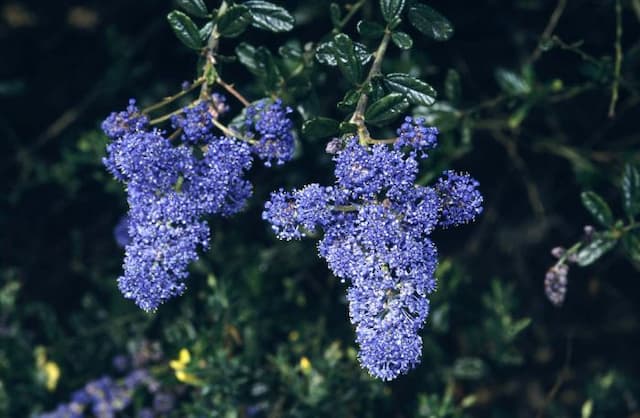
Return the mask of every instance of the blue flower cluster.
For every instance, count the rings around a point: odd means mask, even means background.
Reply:
[[[109,376],[105,376],[89,382],[81,389],[77,390],[71,395],[71,401],[67,404],[61,404],[53,411],[40,415],[39,418],[81,418],[89,415],[101,418],[110,418],[115,417],[117,412],[123,411],[131,404],[135,392],[138,388],[145,387],[151,392],[157,391],[159,384],[145,369],[139,369],[131,372],[120,381],[116,380]]]
[[[477,189],[478,183],[466,174],[445,172],[435,188],[416,185],[416,176],[418,172],[417,151],[423,152],[435,146],[437,129],[424,127],[424,121],[407,118],[398,132],[400,137],[393,147],[383,144],[363,147],[355,137],[347,139],[334,156],[336,183],[331,188],[314,184],[289,192],[282,190],[273,193],[263,212],[263,218],[269,222],[279,239],[298,239],[321,228],[324,234],[318,245],[319,252],[335,275],[350,284],[347,293],[351,320],[356,328],[356,340],[360,348],[359,361],[372,375],[385,380],[391,380],[413,368],[421,360],[422,340],[419,334],[429,311],[428,295],[436,289],[437,249],[429,237],[435,227],[445,227],[473,221],[482,210],[482,197]]]
[[[128,239],[124,264],[124,275],[117,280],[124,297],[132,299],[144,310],[152,311],[169,298],[183,293],[189,264],[198,258],[198,250],[207,248],[209,240],[209,228],[203,217],[218,214],[229,217],[241,210],[252,192],[252,185],[243,177],[252,165],[252,152],[266,160],[266,166],[273,159],[281,163],[289,159],[293,152],[292,124],[287,115],[291,110],[283,108],[280,100],[268,105],[263,102],[247,110],[252,122],[248,128],[255,132],[256,144],[252,145],[235,137],[216,135],[213,119],[226,110],[223,98],[214,95],[210,101],[202,101],[190,107],[172,119],[172,125],[180,134],[180,141],[172,144],[163,131],[151,128],[147,117],[141,114],[132,99],[126,111],[111,114],[101,126],[111,140],[103,163],[114,177],[125,184],[129,206],[128,221]]]
[[[244,126],[241,128],[246,137],[255,141],[254,149],[260,159],[261,158],[266,166],[271,166],[273,161],[280,165],[290,160],[293,156],[295,141],[292,133],[293,123],[288,116],[292,112],[291,108],[284,106],[280,99],[273,101],[267,99],[263,99],[248,107],[245,112]]]

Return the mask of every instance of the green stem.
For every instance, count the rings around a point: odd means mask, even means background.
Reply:
[[[256,140],[244,137],[239,133],[228,127],[219,122],[217,119],[212,117],[211,121],[218,129],[226,135],[230,137],[236,138],[251,144],[256,144],[257,142]]]
[[[356,108],[350,120],[351,123],[355,124],[358,128],[358,134],[361,144],[366,145],[370,137],[368,130],[365,124],[364,112],[365,112],[368,102],[368,95],[362,91],[356,106]],[[374,61],[366,78],[362,86],[362,90],[377,75],[381,74],[381,70],[382,62],[391,38],[391,31],[386,27],[384,35],[374,55]]]
[[[172,102],[190,93],[204,82],[205,82],[205,77],[201,77],[194,81],[190,87],[175,94],[164,98],[160,101],[143,109],[141,113],[147,114]]]
[[[615,51],[615,56],[614,79],[612,86],[612,92],[608,115],[611,118],[615,117],[615,109],[618,99],[622,60],[623,58],[622,53],[621,40],[623,32],[622,21],[622,6],[620,0],[616,0],[615,10],[616,14],[616,37],[614,45]]]
[[[159,124],[168,120],[173,116],[180,114],[185,110],[181,108],[174,111],[154,119],[150,120],[149,124],[151,125],[155,125]],[[191,104],[195,105],[200,102],[200,100],[196,100],[196,101]]]
[[[212,31],[207,42],[207,45],[205,49],[205,62],[203,70],[203,77],[207,79],[208,74],[212,71],[216,63],[215,54],[219,45],[220,34],[219,33],[217,24],[213,26]],[[209,80],[206,80],[206,82],[202,84],[200,95],[201,99],[207,98],[210,92],[210,87]],[[226,1],[222,1],[217,14],[218,17],[222,16],[227,10],[228,6]]]

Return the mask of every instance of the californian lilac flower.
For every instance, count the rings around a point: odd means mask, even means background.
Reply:
[[[567,281],[569,266],[565,264],[557,264],[550,268],[546,273],[544,283],[545,293],[550,302],[551,302],[556,306],[561,306],[564,302],[566,296],[568,279]]]
[[[244,132],[247,137],[256,141],[254,145],[254,150],[260,159],[264,160],[264,164],[268,167],[272,165],[273,161],[280,165],[288,161],[292,158],[294,150],[293,123],[288,115],[292,113],[292,109],[283,105],[282,101],[278,99],[272,102],[268,99],[264,99],[248,107],[245,112]]]
[[[147,117],[143,115],[137,107],[135,99],[130,99],[129,104],[126,110],[121,112],[114,112],[102,122],[101,128],[110,139],[114,139],[119,138],[129,133],[139,132],[147,130],[149,121]]]
[[[151,387],[160,385],[158,381],[150,375],[146,369],[134,369],[122,379],[118,380],[106,376],[90,381],[81,388],[73,392],[69,403],[60,405],[53,411],[39,415],[39,418],[81,418],[87,416],[93,416],[99,418],[109,418],[114,417],[120,412],[128,408],[131,404],[136,391],[145,388],[150,392],[154,392]],[[167,412],[168,401],[164,403],[164,412]]]
[[[477,189],[478,183],[468,176],[447,171],[434,188],[415,185],[418,170],[417,151],[424,153],[435,146],[437,129],[424,127],[424,121],[408,118],[398,132],[401,137],[393,147],[383,144],[364,146],[355,138],[347,138],[342,147],[334,151],[336,186],[323,188],[315,183],[290,193],[279,189],[266,204],[263,218],[269,222],[279,239],[298,239],[305,233],[320,229],[325,233],[318,244],[318,251],[334,274],[348,284],[347,296],[350,318],[355,327],[361,365],[373,375],[384,380],[391,380],[413,368],[420,362],[422,347],[421,331],[429,311],[429,296],[436,288],[437,249],[429,237],[436,226],[455,225],[472,220],[482,211],[482,197]]]
[[[216,136],[212,120],[227,109],[223,96],[213,95],[211,102],[202,102],[187,108],[172,120],[174,128],[182,130],[181,143],[172,144],[162,131],[149,129],[146,117],[142,117],[132,100],[127,111],[113,114],[102,124],[105,131],[112,139],[103,162],[116,179],[125,183],[129,207],[127,231],[130,239],[125,249],[124,273],[118,280],[118,285],[125,297],[133,299],[141,308],[151,311],[168,299],[184,292],[188,266],[198,258],[198,251],[208,248],[209,230],[204,217],[217,214],[229,216],[241,210],[252,193],[252,186],[244,177],[252,164],[252,146],[236,138]],[[265,152],[274,152],[268,157],[285,161],[281,145],[268,151],[276,142],[286,144],[293,141],[290,130],[292,125],[285,115],[291,110],[283,108],[279,101],[270,105],[264,103],[253,110],[251,128],[257,136],[256,141],[263,144]],[[202,147],[197,153],[192,146]]]
[[[425,121],[423,118],[414,118],[407,116],[401,126],[397,131],[398,138],[394,145],[394,149],[401,149],[405,147],[411,148],[410,154],[415,157],[418,151],[420,152],[420,158],[428,158],[427,151],[436,147],[437,143],[437,136],[439,133],[438,129],[434,127],[427,127],[424,125]]]
[[[212,121],[212,115],[209,113],[210,103],[206,101],[202,101],[192,106],[188,106],[183,109],[183,113],[172,117],[171,121],[173,129],[181,129],[182,133],[180,137],[184,143],[196,145],[209,143],[212,139],[215,128]]]
[[[473,221],[482,211],[483,197],[477,188],[480,184],[467,174],[460,174],[450,170],[443,173],[437,183],[436,188],[442,200],[442,217],[439,225],[445,227],[459,225]]]
[[[130,236],[128,231],[129,219],[128,215],[123,215],[120,219],[114,228],[113,232],[115,240],[119,247],[124,248],[130,241]]]
[[[271,199],[265,203],[265,210],[263,211],[262,218],[270,223],[273,230],[278,238],[283,240],[300,239],[303,235],[299,228],[300,225],[296,216],[297,206],[293,194],[280,189],[279,191],[271,193]]]
[[[226,96],[218,93],[213,93],[211,96],[211,101],[212,107],[211,105],[210,111],[213,117],[217,118],[223,115],[229,111],[229,107],[227,103]]]

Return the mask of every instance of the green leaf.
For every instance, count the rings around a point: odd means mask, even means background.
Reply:
[[[354,124],[347,121],[344,121],[340,123],[339,129],[341,134],[348,134],[357,132],[358,127]]]
[[[248,8],[242,5],[235,5],[227,9],[223,15],[219,17],[218,23],[218,30],[221,35],[227,37],[236,37],[243,33],[252,21],[252,16]]]
[[[329,8],[330,10],[330,16],[332,23],[334,27],[338,27],[340,24],[342,15],[340,7],[337,3],[331,3]]]
[[[462,94],[461,91],[461,81],[459,73],[453,69],[449,69],[446,76],[445,81],[445,96],[448,100],[454,104],[458,104],[460,102]]]
[[[592,241],[580,249],[576,255],[576,263],[581,266],[586,266],[591,264],[613,248],[617,242],[617,240],[609,237],[601,236],[595,236]]]
[[[203,44],[197,27],[190,17],[182,12],[174,10],[167,15],[167,18],[171,26],[179,40],[188,47],[194,49],[200,49]]]
[[[247,7],[248,7],[253,18],[252,25],[258,28],[275,32],[283,32],[292,30],[294,26],[295,20],[291,14],[285,9],[270,2],[259,0],[250,0],[242,4]]]
[[[380,0],[380,5],[382,14],[386,22],[390,22],[400,17],[405,5],[405,0]]]
[[[392,93],[372,103],[365,113],[365,118],[366,122],[376,125],[380,125],[384,123],[392,120],[399,116],[409,107],[409,103],[405,97],[405,95],[401,93]]]
[[[622,241],[623,247],[627,256],[632,260],[640,264],[640,231],[629,231],[623,236]]]
[[[257,76],[265,76],[263,69],[259,67],[256,61],[256,48],[249,44],[245,43],[241,43],[236,47],[235,51],[238,58],[240,62],[248,68],[251,73]]]
[[[316,48],[315,56],[317,61],[323,64],[331,66],[337,66],[337,62],[335,54],[335,45],[333,41],[329,41],[321,44]],[[364,45],[354,41],[355,52],[362,66],[372,59],[372,54],[368,51]]]
[[[202,18],[207,17],[209,13],[205,4],[203,0],[177,0],[176,2],[178,6],[188,13],[196,17]]]
[[[505,93],[516,96],[529,94],[531,91],[531,86],[524,78],[512,71],[500,68],[495,71],[495,77],[500,87]]]
[[[454,28],[448,19],[432,8],[426,5],[420,3],[416,3],[409,8],[408,15],[410,23],[421,32],[426,35],[437,41],[445,41],[451,38],[454,32]]]
[[[310,139],[317,139],[335,135],[339,132],[339,122],[333,119],[324,117],[320,117],[308,120],[303,124],[302,131],[304,135]]]
[[[384,27],[377,23],[368,21],[360,20],[357,25],[357,29],[360,34],[361,35],[366,38],[374,39],[382,37],[384,33]]]
[[[583,205],[602,226],[608,227],[612,226],[614,221],[612,212],[608,204],[596,193],[592,191],[588,191],[581,194],[581,198]]]
[[[199,29],[199,32],[200,38],[203,44],[206,43],[211,34],[213,27],[214,23],[210,20],[209,22]]]
[[[361,81],[363,74],[361,62],[356,52],[355,46],[351,39],[345,34],[338,34],[333,38],[332,49],[338,67],[349,81],[357,85]]]
[[[345,93],[345,95],[342,100],[337,103],[337,108],[342,111],[346,112],[351,110],[355,107],[360,96],[360,92],[355,89],[351,89]]]
[[[631,164],[626,164],[624,168],[622,183],[623,205],[626,214],[632,218],[640,213],[640,172],[637,167]]]
[[[437,95],[436,91],[428,84],[418,79],[403,73],[392,73],[385,76],[384,82],[388,89],[394,92],[405,94],[410,104],[429,106],[433,104]]]
[[[403,32],[399,31],[401,32],[396,32],[392,33],[391,38],[394,44],[400,48],[406,50],[411,48],[413,44],[413,40],[412,39],[407,33]]]

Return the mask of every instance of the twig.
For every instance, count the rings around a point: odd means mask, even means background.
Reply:
[[[189,93],[205,82],[205,78],[201,77],[193,82],[191,86],[171,96],[166,97],[160,101],[143,109],[142,108],[142,113],[148,113],[166,105]]]
[[[216,82],[232,95],[246,107],[250,106],[250,102],[235,89],[234,86],[227,83],[222,80],[223,79],[217,78]]]
[[[543,52],[542,43],[545,40],[549,39],[556,28],[563,13],[565,9],[567,4],[567,0],[559,0],[554,10],[551,15],[546,27],[540,37],[540,39],[536,48],[527,61],[528,65],[534,62],[540,57]]]
[[[622,6],[620,0],[616,0],[615,8],[616,16],[616,37],[614,45],[615,51],[615,56],[614,79],[612,86],[612,92],[608,115],[610,119],[615,117],[615,108],[618,100],[621,69],[622,61],[623,57],[622,52],[621,41],[623,32],[622,19]]]
[[[356,108],[350,120],[351,123],[357,125],[358,129],[358,133],[361,143],[366,144],[370,137],[364,121],[364,114],[368,101],[368,96],[366,93],[362,92],[357,103]],[[381,72],[381,65],[391,37],[391,31],[387,29],[375,53],[374,61],[366,78],[362,86],[366,86],[371,80]]]
[[[339,23],[334,29],[332,33],[336,34],[340,32],[341,30],[351,19],[366,2],[368,0],[360,0],[352,6],[347,14]]]

